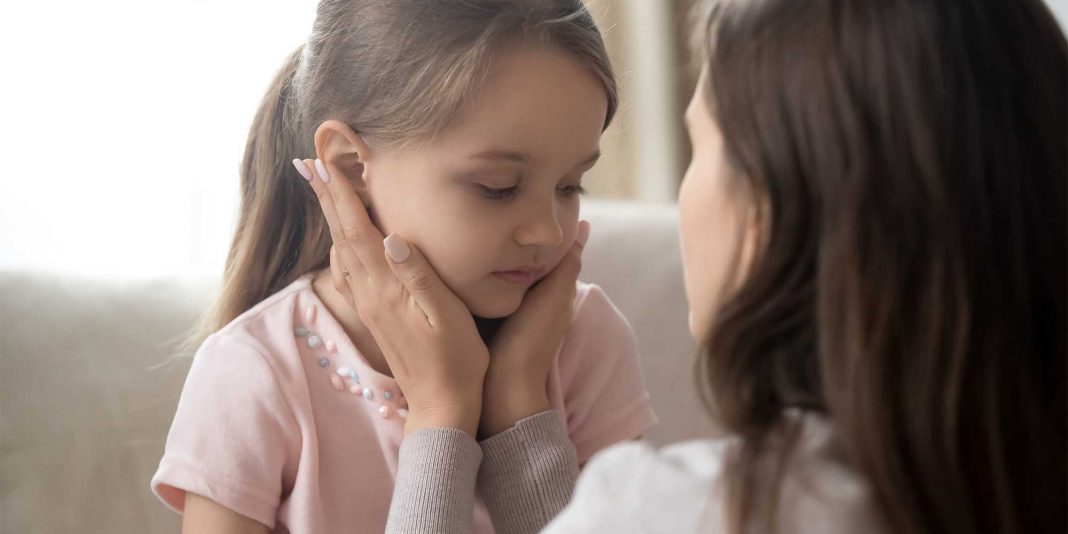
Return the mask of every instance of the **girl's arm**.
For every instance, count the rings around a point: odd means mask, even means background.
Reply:
[[[187,491],[183,515],[183,533],[212,534],[265,534],[269,531],[265,525],[235,512],[205,497]]]

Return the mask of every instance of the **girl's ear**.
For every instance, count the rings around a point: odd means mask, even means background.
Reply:
[[[349,181],[361,199],[365,207],[370,207],[370,199],[367,186],[367,168],[366,164],[372,157],[370,148],[363,137],[358,134],[343,122],[332,119],[323,122],[316,130],[314,137],[317,158],[341,171],[345,179]]]

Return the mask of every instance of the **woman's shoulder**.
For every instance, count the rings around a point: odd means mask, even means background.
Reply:
[[[626,531],[659,532],[725,532],[726,481],[725,470],[741,443],[737,436],[683,442],[658,448],[648,443],[631,441],[608,448],[593,457],[580,477],[571,503],[547,532],[603,532]],[[832,425],[821,415],[789,413],[787,418],[799,418],[803,426],[800,440],[786,467],[783,480],[776,486],[780,491],[779,521],[799,532],[845,533],[861,530],[875,532],[880,530],[872,505],[870,491],[862,476],[844,463],[834,444]]]
[[[593,456],[580,476],[570,505],[549,527],[545,532],[607,532],[630,531],[653,532],[690,532],[717,522],[720,511],[715,505],[723,459],[733,440],[724,438],[687,441],[658,448],[645,441],[629,441],[610,447]]]

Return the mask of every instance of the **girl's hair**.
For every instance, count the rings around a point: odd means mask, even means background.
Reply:
[[[292,159],[314,153],[313,133],[322,120],[339,119],[377,146],[394,148],[409,142],[430,139],[448,125],[477,94],[497,50],[513,42],[534,43],[562,51],[586,65],[603,84],[609,105],[605,126],[611,121],[618,103],[615,80],[601,36],[587,8],[578,0],[321,0],[308,42],[289,55],[269,89],[250,129],[241,171],[241,201],[236,230],[226,263],[220,294],[194,327],[181,352],[191,353],[206,337],[303,274],[329,266],[330,233],[315,196],[293,168]]]
[[[823,412],[834,422],[836,446],[869,483],[879,520],[895,532],[1065,532],[1067,479],[1066,268],[1068,177],[1068,47],[1055,19],[1041,0],[761,0],[721,2],[702,18],[709,84],[704,96],[722,133],[733,178],[758,220],[758,250],[742,282],[720,308],[700,354],[698,373],[707,406],[742,443],[728,468],[728,515],[735,530],[773,530],[781,479],[799,430],[783,413],[793,406]]]

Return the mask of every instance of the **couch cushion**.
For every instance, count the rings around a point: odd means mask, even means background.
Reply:
[[[0,532],[178,532],[181,519],[156,501],[148,486],[159,460],[188,365],[189,359],[171,359],[178,342],[214,289],[216,281],[171,278],[127,282],[61,278],[45,273],[0,272],[0,506]],[[584,256],[583,280],[601,285],[630,321],[637,334],[648,387],[661,424],[646,435],[656,444],[709,435],[713,427],[700,409],[692,384],[693,344],[688,332],[673,205],[585,202],[583,212],[592,225],[592,235]]]

